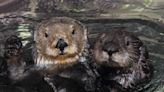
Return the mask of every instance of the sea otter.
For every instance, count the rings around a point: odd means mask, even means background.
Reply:
[[[138,87],[137,86],[151,79],[152,73],[152,68],[149,60],[148,59],[148,53],[145,47],[140,39],[139,39],[131,33],[127,32],[124,30],[119,30],[115,31],[109,31],[111,32],[101,34],[96,41],[94,46],[93,53],[93,58],[94,56],[93,62],[94,62],[98,72],[100,75],[104,84],[102,85],[106,85],[111,92],[116,92],[129,91],[134,89]]]
[[[88,51],[87,34],[87,30],[85,26],[80,22],[74,19],[66,17],[54,17],[56,18],[51,18],[47,20],[42,21],[36,28],[34,35],[35,46],[34,51],[35,54],[34,61],[36,67],[40,72],[42,74],[45,76],[45,80],[51,85],[56,83],[51,83],[54,79],[53,75],[57,75],[64,78],[72,79],[83,84],[87,87],[93,85],[88,82],[92,81],[93,82],[91,77],[89,77],[95,74],[92,74],[92,70],[88,67],[87,63]],[[54,87],[56,86],[53,86],[54,90],[56,90]],[[92,91],[92,88],[94,87],[90,87]]]

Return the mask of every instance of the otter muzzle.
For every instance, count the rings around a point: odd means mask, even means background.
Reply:
[[[59,39],[57,42],[56,46],[54,47],[60,49],[61,52],[65,51],[64,50],[68,45],[63,39]]]

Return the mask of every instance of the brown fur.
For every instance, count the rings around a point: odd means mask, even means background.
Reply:
[[[37,27],[35,32],[35,36],[34,38],[36,42],[35,47],[36,47],[35,50],[36,54],[35,61],[36,65],[40,67],[41,68],[45,67],[49,70],[53,70],[51,71],[58,69],[59,67],[62,68],[69,66],[77,62],[77,61],[81,55],[84,50],[86,43],[87,39],[86,34],[86,28],[79,22],[73,19],[65,17],[55,17],[57,18],[52,18],[48,20],[46,20],[40,23]],[[59,49],[54,47],[57,43],[58,39],[63,39],[68,45],[64,50],[64,54],[62,55],[59,54],[61,53]]]
[[[95,61],[94,59],[94,61],[98,66],[99,67],[98,70],[103,77],[105,77],[105,79],[113,81],[120,85],[124,88],[129,89],[136,87],[139,83],[146,82],[144,81],[149,80],[152,74],[152,68],[150,67],[150,63],[148,59],[148,53],[143,44],[139,39],[132,34],[128,32],[119,30],[117,31],[112,31],[108,33],[101,34],[95,44],[94,50],[93,52]]]
[[[117,32],[112,32],[105,34],[105,33],[100,36],[95,45],[94,50],[96,62],[101,63],[102,61],[102,63],[107,61],[108,63],[110,60],[110,59],[114,61],[116,66],[121,67],[127,67],[131,64],[133,63],[137,63],[137,61],[133,62],[135,61],[131,58],[138,59],[139,57],[139,48],[142,44],[142,42],[137,38],[131,34],[125,31],[115,31]],[[107,52],[102,50],[102,47],[106,44],[111,42],[114,43],[116,47],[120,50],[115,53],[112,53],[112,56],[109,56]],[[125,46],[128,44],[129,44],[129,46]]]

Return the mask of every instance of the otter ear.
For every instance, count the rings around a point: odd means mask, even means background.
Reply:
[[[106,35],[104,32],[102,35],[101,33],[100,39],[103,39]]]
[[[102,33],[99,38],[100,43],[102,43],[104,39],[104,37],[107,35],[104,33]]]
[[[134,36],[126,36],[125,39],[125,43],[127,46],[132,45],[134,47],[138,47],[142,46],[142,44],[141,40]]]

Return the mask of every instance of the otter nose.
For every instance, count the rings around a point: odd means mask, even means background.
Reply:
[[[102,49],[107,52],[108,52],[109,55],[111,55],[116,52],[117,52],[119,48],[117,47],[119,46],[113,43],[108,43],[104,45]]]
[[[54,47],[60,49],[61,51],[65,50],[63,49],[69,45],[62,39],[59,39],[57,42],[56,46]]]

